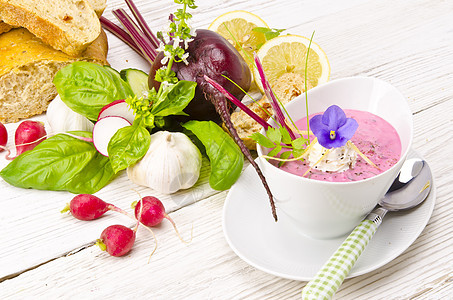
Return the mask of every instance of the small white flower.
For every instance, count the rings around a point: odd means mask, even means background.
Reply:
[[[161,64],[165,65],[165,63],[166,65],[168,61],[171,57],[172,59],[172,56],[170,52],[166,51],[164,51],[164,56],[161,61]]]
[[[188,44],[195,39],[191,38],[190,38],[185,40],[184,41],[184,46],[187,51],[189,45]]]
[[[181,58],[185,65],[188,65],[189,63],[187,60],[188,56],[189,58],[189,52],[188,54],[187,52],[183,54],[182,58]]]
[[[162,34],[164,41],[165,44],[168,44],[170,41],[169,33],[169,29],[164,29],[163,31],[162,29]]]
[[[165,44],[161,42],[160,41],[159,46],[156,50],[158,52],[164,51],[165,49]]]
[[[173,49],[177,49],[179,46],[179,44],[181,40],[179,36],[175,36],[173,39]]]

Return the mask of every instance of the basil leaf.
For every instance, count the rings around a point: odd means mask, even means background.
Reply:
[[[100,154],[94,147],[92,143],[86,142],[63,134],[59,134],[43,141],[32,150],[25,152],[16,158],[10,163],[0,172],[0,176],[8,183],[17,187],[24,188],[31,188],[43,190],[65,190],[76,194],[84,193],[91,194],[96,192],[106,185],[111,179],[114,174],[108,158]],[[91,133],[87,132],[73,132],[73,134],[85,137],[91,137]]]
[[[251,135],[250,134],[250,138],[256,142],[260,145],[267,148],[271,148],[275,147],[275,144],[262,134],[258,132],[256,132]]]
[[[101,109],[106,105],[118,99],[123,99],[134,95],[129,85],[120,77],[119,73],[109,67],[103,67],[96,64],[82,61],[77,61],[59,70],[54,77],[53,81],[63,102],[74,111],[86,117],[91,120],[96,120]]]
[[[211,121],[190,121],[182,125],[185,128],[189,130],[201,141],[205,148],[211,164],[211,171],[209,181],[210,186],[216,190],[224,190],[228,189],[234,184],[241,174],[244,161],[243,155],[239,147],[229,135],[220,127],[215,123]]]
[[[188,81],[181,80],[176,84],[172,86],[170,91],[164,94],[163,93],[164,100],[158,102],[152,107],[151,114],[158,116],[166,116],[170,115],[179,114],[190,102],[193,98],[195,94],[196,82]]]
[[[115,133],[109,142],[107,149],[112,166],[115,173],[120,171],[135,163],[143,157],[146,153],[148,151],[151,139],[149,131],[143,126],[134,123],[134,126],[127,126],[120,129]]]

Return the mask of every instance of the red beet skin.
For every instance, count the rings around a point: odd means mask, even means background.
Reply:
[[[80,220],[93,220],[98,218],[102,216],[105,212],[109,210],[108,204],[101,199],[93,195],[89,194],[81,194],[76,196],[71,200],[70,205],[70,211],[72,215],[76,218]]]
[[[135,241],[135,232],[131,229],[122,225],[111,225],[105,229],[102,233],[100,238],[106,246],[106,251],[112,256],[118,257],[127,254],[132,248]]]
[[[26,151],[31,150],[45,139],[37,140],[47,135],[46,131],[42,122],[32,121],[27,120],[20,123],[15,133],[15,140],[17,155],[19,155]],[[31,144],[20,146],[16,145],[26,144],[26,143],[32,143]]]
[[[6,146],[8,138],[8,134],[5,126],[1,123],[0,122],[0,151],[1,153],[4,149],[1,148],[2,147]]]
[[[165,217],[165,209],[162,203],[158,198],[150,196],[142,197],[142,200],[138,202],[135,208],[135,217],[140,220],[141,223],[145,225],[150,227],[158,225]],[[143,208],[142,213],[140,218],[140,213],[142,204],[143,202]]]

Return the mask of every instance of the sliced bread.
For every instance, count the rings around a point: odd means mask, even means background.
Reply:
[[[63,67],[77,60],[81,60],[93,62],[103,65],[108,64],[106,59],[108,48],[106,35],[102,30],[99,36],[84,52],[82,56],[76,58],[72,57],[45,44],[24,28],[16,28],[0,35],[0,50],[2,54],[0,57],[0,122],[7,123],[16,122],[21,119],[30,117],[34,115],[40,114],[46,111],[48,104],[57,94],[56,89],[52,82],[54,76],[57,71]]]
[[[78,56],[99,36],[101,28],[99,20],[91,5],[86,0],[70,0],[48,1],[43,3],[33,0],[0,0],[0,19],[9,25],[27,28],[29,31],[38,37],[45,43],[71,56]]]
[[[87,0],[87,1],[94,10],[98,17],[100,17],[103,13],[106,7],[106,0]],[[0,34],[8,31],[15,27],[12,26],[2,21],[0,21]]]
[[[103,13],[107,5],[106,0],[87,0],[87,1],[94,10],[98,17],[100,17]]]

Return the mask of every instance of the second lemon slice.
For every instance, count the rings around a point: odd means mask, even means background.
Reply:
[[[257,54],[261,61],[267,78],[271,86],[278,78],[287,73],[296,73],[305,76],[305,67],[307,50],[310,40],[304,37],[296,35],[282,35],[266,42],[259,50]],[[310,47],[307,72],[307,78],[312,87],[319,85],[328,81],[330,76],[330,66],[325,52],[316,44],[312,42]],[[254,72],[255,82],[262,91],[262,86],[257,69],[253,68]]]

